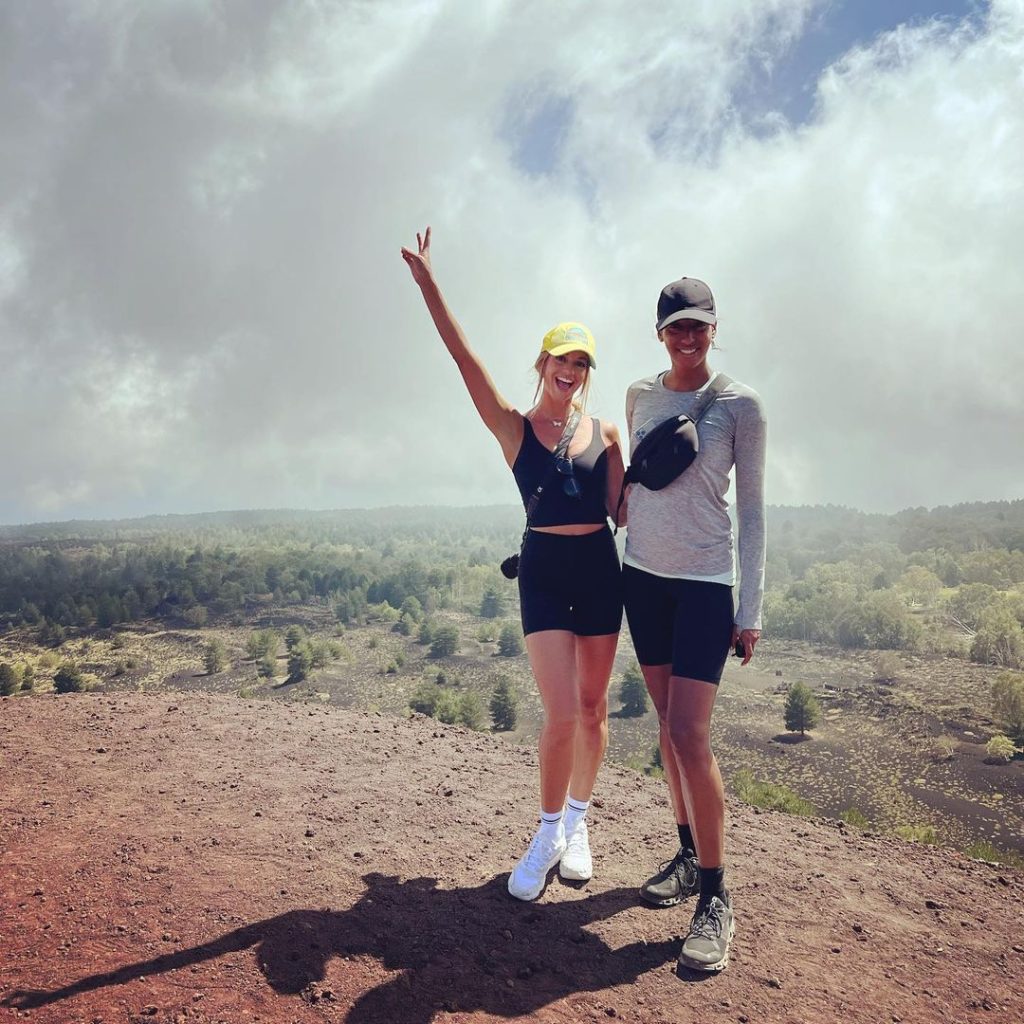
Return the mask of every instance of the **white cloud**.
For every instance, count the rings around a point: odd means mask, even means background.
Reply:
[[[308,2],[191,3],[37,3],[0,16],[0,133],[7,157],[0,168],[0,342],[7,370],[0,426],[9,438],[0,521],[214,508],[515,501],[515,488],[435,335],[397,251],[428,219],[435,224],[435,267],[452,304],[503,390],[524,409],[533,393],[528,371],[543,331],[558,319],[583,318],[598,334],[597,408],[619,421],[625,384],[663,363],[652,329],[654,299],[665,281],[689,272],[712,282],[723,314],[721,366],[763,392],[771,421],[770,501],[843,502],[871,509],[1020,495],[1022,472],[1006,473],[1006,439],[1024,426],[1011,382],[1021,380],[1023,315],[1014,301],[1024,203],[1018,175],[1024,104],[1020,104],[1023,15],[1019,3],[997,2],[983,28],[907,27],[848,55],[821,78],[816,120],[799,128],[749,129],[736,100],[754,67],[780,60],[822,2],[650,3],[628,12],[615,3]],[[566,113],[547,174],[533,176],[516,163],[516,133],[551,99]]]

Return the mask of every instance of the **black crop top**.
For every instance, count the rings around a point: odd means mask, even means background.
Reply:
[[[529,420],[524,417],[524,436],[512,470],[525,507],[538,486],[551,474],[536,505],[530,525],[542,527],[578,524],[605,523],[607,516],[607,458],[598,419],[592,417],[593,435],[591,443],[583,452],[572,458],[573,474],[580,488],[580,497],[571,497],[565,493],[564,484],[567,477],[556,471],[550,472],[554,456],[537,438]]]

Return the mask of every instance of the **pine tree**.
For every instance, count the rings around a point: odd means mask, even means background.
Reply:
[[[81,671],[72,661],[65,661],[58,669],[54,677],[54,691],[60,693],[81,692],[84,688],[84,682]]]
[[[819,703],[809,688],[804,683],[794,683],[788,689],[784,715],[786,729],[792,731],[798,731],[803,735],[809,730],[814,728],[820,720],[820,707]]]
[[[459,637],[457,629],[452,626],[445,626],[435,630],[431,644],[430,657],[437,659],[451,656],[457,653]]]
[[[507,676],[499,675],[496,680],[489,707],[495,730],[500,731],[510,731],[516,728],[517,722],[517,696]]]
[[[307,678],[313,666],[313,651],[308,641],[300,640],[289,651],[287,662],[289,674],[288,678],[289,682],[300,682]]]
[[[638,663],[632,662],[625,671],[619,689],[619,698],[623,705],[621,713],[624,717],[638,717],[644,715],[649,708],[647,689],[641,672]]]
[[[499,636],[498,647],[499,654],[504,657],[513,657],[522,653],[523,649],[522,629],[512,621],[505,623]]]
[[[13,666],[7,663],[0,663],[0,696],[11,696],[16,692],[19,686],[19,681],[17,673]]]
[[[215,637],[208,643],[204,653],[204,664],[207,674],[212,675],[220,672],[225,668],[227,663],[226,650],[223,643],[220,639]]]
[[[488,588],[485,592],[481,602],[480,617],[490,619],[497,618],[501,616],[504,610],[504,603],[500,594],[493,588]]]

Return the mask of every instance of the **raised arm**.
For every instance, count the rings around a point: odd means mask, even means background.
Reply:
[[[523,421],[521,416],[500,394],[483,364],[470,347],[460,326],[449,309],[433,275],[430,259],[431,230],[428,225],[424,234],[417,233],[417,252],[402,246],[401,253],[422,293],[426,305],[441,338],[459,370],[472,400],[483,422],[500,443],[507,462],[511,467],[519,450],[523,435]]]

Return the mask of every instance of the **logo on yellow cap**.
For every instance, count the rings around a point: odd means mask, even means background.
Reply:
[[[577,322],[565,322],[557,325],[548,332],[544,337],[542,345],[542,351],[556,356],[576,351],[580,351],[586,354],[591,367],[596,367],[595,350],[595,343],[593,335],[585,325]]]

